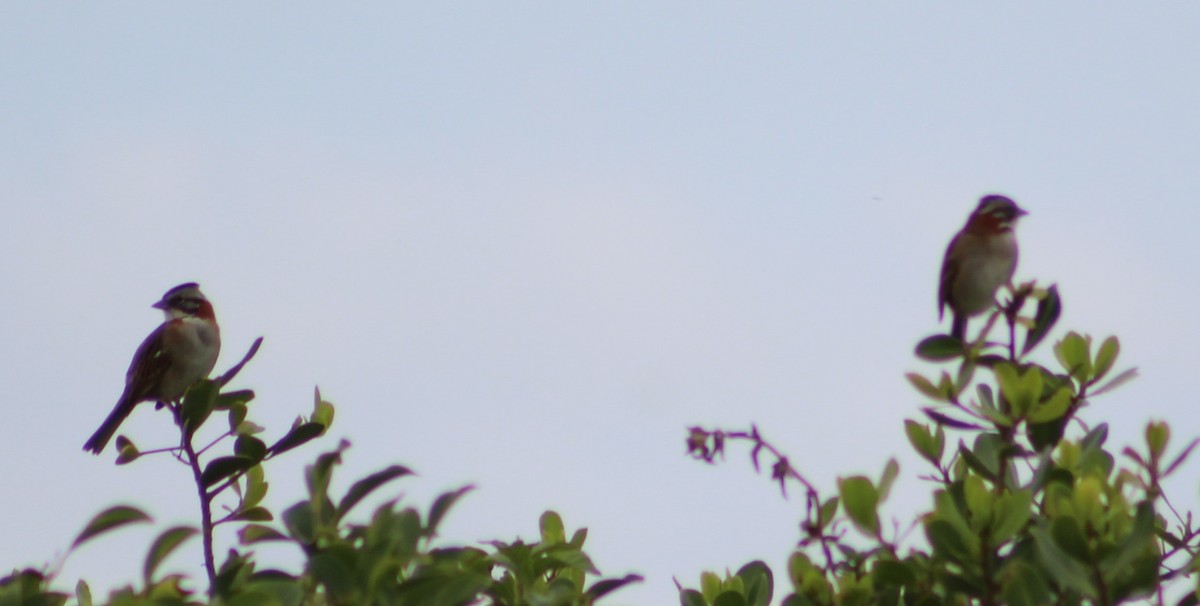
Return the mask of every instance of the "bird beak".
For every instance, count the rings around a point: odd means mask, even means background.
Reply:
[[[1017,211],[1017,215],[1018,217],[1025,216],[1029,214],[1029,212],[1023,209],[1018,209]]]
[[[165,310],[166,306],[166,302],[161,300],[151,305],[153,306],[152,307],[157,309],[164,310]]]

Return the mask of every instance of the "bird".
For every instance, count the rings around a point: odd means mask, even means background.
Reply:
[[[1010,283],[1018,261],[1018,247],[1014,231],[1017,220],[1028,213],[1007,196],[996,194],[982,196],[977,207],[968,218],[965,225],[952,239],[945,254],[941,271],[938,293],[939,321],[943,316],[945,308],[949,307],[953,316],[951,335],[961,340],[965,339],[968,318],[983,312],[994,304],[996,292],[1002,286]]]
[[[202,293],[197,283],[189,282],[170,289],[152,306],[163,311],[166,320],[138,346],[126,375],[124,390],[110,414],[82,448],[99,455],[122,423],[131,413],[137,404],[148,401],[163,403],[176,401],[181,398],[191,385],[208,376],[214,366],[220,350],[220,332],[211,303]]]

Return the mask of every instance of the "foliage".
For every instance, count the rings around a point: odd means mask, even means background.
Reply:
[[[729,443],[748,443],[755,470],[768,460],[770,475],[785,495],[791,486],[803,491],[805,507],[799,540],[785,571],[789,587],[781,605],[1108,605],[1135,601],[1200,603],[1189,576],[1199,566],[1200,529],[1171,506],[1161,482],[1178,471],[1200,440],[1175,449],[1167,423],[1148,422],[1142,446],[1112,450],[1106,423],[1086,424],[1081,416],[1091,400],[1135,378],[1137,369],[1116,371],[1121,342],[1069,332],[1053,344],[1051,364],[1033,358],[1060,317],[1062,304],[1056,287],[1040,288],[1031,282],[1014,289],[1011,300],[992,311],[974,342],[936,334],[916,345],[917,358],[943,367],[932,374],[908,373],[909,383],[929,403],[903,427],[911,447],[928,468],[921,478],[932,484],[931,505],[906,527],[886,523],[881,511],[901,470],[893,458],[876,477],[856,475],[839,478],[835,490],[822,492],[753,426],[745,432],[691,427],[686,444],[693,457],[711,463],[724,456]],[[165,403],[179,426],[179,447],[142,451],[124,436],[118,437],[118,465],[150,455],[171,454],[191,471],[199,503],[200,525],[164,528],[147,549],[141,579],[96,602],[82,580],[72,595],[53,588],[57,569],[21,569],[0,580],[0,606],[104,603],[110,606],[219,604],[228,605],[586,606],[641,578],[637,576],[591,580],[600,574],[584,551],[586,529],[568,533],[559,514],[547,511],[541,516],[539,542],[492,541],[481,546],[441,545],[436,534],[452,507],[473,489],[467,486],[441,494],[428,508],[401,505],[399,498],[378,504],[365,521],[353,515],[374,493],[413,474],[407,467],[392,464],[353,483],[342,495],[331,494],[331,480],[350,445],[346,441],[317,457],[304,473],[308,496],[277,515],[262,505],[268,487],[262,463],[324,435],[332,424],[335,408],[316,394],[313,410],[270,444],[259,437],[265,429],[247,420],[251,390],[221,391],[257,350],[257,342],[245,359],[222,377],[196,384],[180,402]],[[769,606],[775,594],[773,570],[755,560],[732,574],[701,573],[699,588],[678,587],[682,606]],[[208,584],[206,595],[195,595],[183,575],[164,570],[166,558],[196,536],[203,542]],[[153,520],[140,509],[125,505],[103,510],[85,525],[67,553],[112,531]],[[292,544],[303,558],[303,569],[293,574],[263,565],[253,550],[264,543]],[[212,546],[216,529],[236,527],[237,544],[218,565]],[[194,439],[223,411],[218,437],[198,448]]]
[[[918,343],[915,354],[925,361],[952,365],[933,377],[910,372],[908,381],[931,404],[922,410],[925,420],[907,420],[904,430],[913,449],[931,468],[922,478],[933,483],[932,506],[912,523],[923,530],[925,544],[902,548],[903,530],[881,524],[880,510],[900,469],[894,460],[888,461],[879,477],[851,476],[840,479],[834,495],[821,494],[754,426],[748,432],[691,428],[687,448],[694,457],[713,463],[731,441],[748,441],[756,470],[764,453],[774,460],[770,474],[785,492],[789,482],[803,486],[807,506],[798,547],[787,562],[791,593],[782,600],[783,606],[882,604],[1016,604],[1112,604],[1149,599],[1160,604],[1186,590],[1182,603],[1196,604],[1195,586],[1182,582],[1195,567],[1200,542],[1190,514],[1178,515],[1164,493],[1161,481],[1176,471],[1198,443],[1171,452],[1168,424],[1153,421],[1146,427],[1144,447],[1122,449],[1119,457],[1106,447],[1107,424],[1090,427],[1078,416],[1092,399],[1136,377],[1136,368],[1114,373],[1121,345],[1115,336],[1099,341],[1071,331],[1052,347],[1057,370],[1029,358],[1053,327],[1063,307],[1056,287],[1041,289],[1031,282],[1016,289],[1011,300],[991,314],[976,341],[966,343],[947,335],[935,335]],[[770,599],[746,578],[770,578],[770,570],[755,561],[724,582],[707,572],[701,578],[701,591],[680,588],[683,606],[766,604]],[[988,340],[996,325],[1007,328],[1007,340]],[[1022,315],[1027,302],[1037,302],[1032,318]]]
[[[454,505],[472,489],[468,486],[440,495],[424,513],[393,499],[377,506],[367,522],[355,522],[350,513],[379,489],[413,473],[406,467],[394,464],[357,481],[337,499],[329,491],[333,474],[350,444],[343,440],[334,450],[319,455],[305,473],[308,497],[283,511],[275,525],[276,515],[261,504],[269,489],[262,463],[322,436],[332,424],[335,408],[317,393],[311,416],[298,418],[289,431],[269,445],[258,437],[265,429],[247,420],[252,390],[220,391],[257,352],[260,338],[241,362],[223,376],[195,384],[180,402],[163,403],[172,412],[179,430],[179,446],[142,451],[125,436],[118,437],[117,464],[129,464],[145,456],[170,454],[191,470],[200,506],[200,527],[180,526],[164,529],[147,549],[141,582],[117,589],[103,603],[94,600],[87,582],[78,582],[74,597],[80,606],[161,606],[211,604],[230,606],[368,606],[372,605],[455,606],[485,602],[494,606],[589,606],[611,592],[642,579],[637,575],[589,581],[589,575],[600,575],[583,549],[587,530],[576,530],[569,541],[560,515],[547,511],[541,516],[539,543],[491,541],[489,549],[440,545],[436,540],[438,528]],[[0,580],[0,606],[58,606],[73,597],[52,587],[58,570],[18,570]],[[188,588],[185,575],[160,571],[169,556],[197,535],[202,539],[208,583],[208,594],[200,597]],[[151,516],[134,506],[120,505],[98,513],[83,529],[67,552],[119,528],[152,522]],[[293,544],[304,558],[304,568],[298,575],[262,566],[252,549],[264,543]],[[216,528],[235,525],[239,548],[230,549],[218,567],[213,548]],[[225,412],[227,422],[211,442],[198,448],[194,439],[219,410]],[[212,515],[219,498],[225,515]],[[220,443],[229,447],[223,454],[212,453]]]

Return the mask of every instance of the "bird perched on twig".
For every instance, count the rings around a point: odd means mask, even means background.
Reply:
[[[1013,229],[1019,217],[1028,214],[1009,197],[994,194],[984,196],[975,211],[969,216],[965,225],[950,242],[943,261],[938,294],[939,321],[948,305],[953,315],[951,335],[965,341],[968,318],[983,312],[993,305],[997,290],[1002,286],[1010,283],[1018,261],[1018,247]]]
[[[220,333],[212,305],[202,293],[196,283],[185,283],[170,289],[153,307],[161,309],[166,317],[165,321],[144,340],[135,353],[126,377],[125,388],[114,408],[100,427],[84,445],[84,450],[99,454],[137,404],[148,401],[171,402],[180,399],[191,385],[208,376],[214,366],[220,350]]]

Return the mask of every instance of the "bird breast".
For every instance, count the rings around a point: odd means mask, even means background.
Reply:
[[[196,318],[173,319],[174,326],[163,334],[164,348],[172,358],[170,367],[163,378],[161,396],[165,399],[175,399],[181,396],[193,383],[208,376],[215,364],[220,348],[220,340],[219,329],[212,323]]]
[[[967,248],[970,252],[962,257],[961,277],[955,285],[954,299],[958,304],[958,311],[968,314],[979,313],[989,308],[994,301],[997,290],[1011,280],[1017,261],[1017,248],[1015,238],[1011,231],[987,238],[979,245]]]

